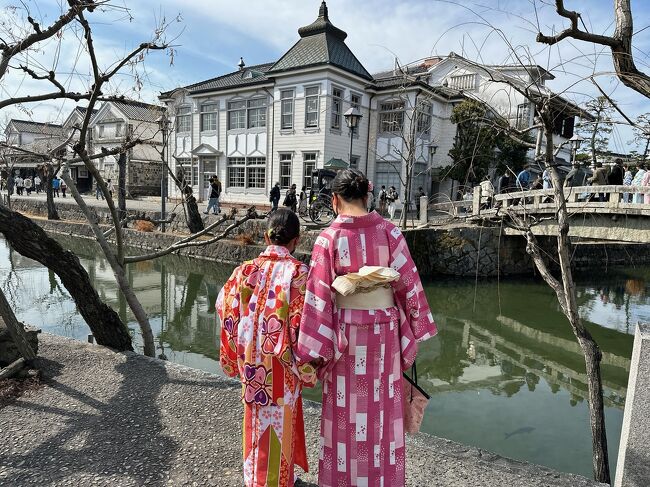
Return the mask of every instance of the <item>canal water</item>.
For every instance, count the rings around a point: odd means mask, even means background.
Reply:
[[[429,280],[424,285],[440,331],[437,337],[421,345],[417,367],[424,388],[432,393],[422,429],[427,432],[517,459],[545,465],[558,470],[591,476],[591,446],[584,365],[581,353],[551,291],[539,279],[479,280]],[[129,268],[129,280],[151,318],[159,353],[171,361],[219,374],[218,343],[214,304],[218,291],[233,269],[227,266],[170,256],[156,261],[136,264]],[[605,274],[577,276],[579,311],[603,351],[603,376],[610,461],[615,468],[635,324],[639,321],[650,321],[650,268],[610,270]],[[4,241],[0,239],[0,283],[20,319],[50,333],[86,340],[89,330],[57,277],[46,269],[10,250]],[[110,268],[93,244],[63,237],[60,241],[79,255],[101,297],[119,312],[139,342],[137,326],[115,284]],[[306,396],[318,400],[317,389]]]

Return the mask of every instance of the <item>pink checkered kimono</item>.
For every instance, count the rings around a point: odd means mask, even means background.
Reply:
[[[319,486],[324,487],[355,486],[376,486],[397,487],[405,485],[405,452],[402,395],[402,371],[411,366],[415,358],[418,343],[436,334],[436,329],[417,270],[411,257],[406,242],[399,229],[374,212],[362,217],[339,216],[328,229],[324,230],[315,242],[296,354],[301,362],[324,359],[318,374],[323,383],[323,395],[319,466]],[[332,282],[339,275],[358,271],[363,265],[392,267],[400,273],[400,279],[392,283],[396,306],[372,311],[337,309]]]

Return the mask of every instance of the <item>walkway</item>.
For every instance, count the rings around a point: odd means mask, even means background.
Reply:
[[[100,347],[42,333],[37,366],[44,372],[45,386],[0,410],[0,428],[3,438],[0,448],[0,484],[7,486],[49,485],[96,486],[241,486],[240,433],[241,406],[238,401],[239,387],[232,382],[197,370],[132,354],[116,354]],[[506,459],[490,453],[429,436],[422,435],[408,442],[408,486],[507,486],[511,487],[560,486],[582,487],[600,485],[581,477],[563,474],[548,469]],[[306,423],[311,467],[317,469],[318,409],[306,407]],[[315,482],[315,473],[302,476],[305,481]],[[302,483],[298,485],[314,487],[314,483]]]

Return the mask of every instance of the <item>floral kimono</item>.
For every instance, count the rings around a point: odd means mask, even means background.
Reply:
[[[305,442],[301,392],[302,385],[313,386],[316,380],[314,368],[308,364],[297,366],[293,352],[296,345],[304,301],[307,267],[292,257],[286,248],[279,246],[269,246],[259,257],[238,267],[220,292],[216,306],[221,322],[220,362],[225,373],[231,377],[240,376],[242,383],[242,401],[244,405],[243,444],[244,478],[246,487],[282,487],[294,485],[294,463],[306,470],[308,469]]]
[[[400,230],[374,212],[360,217],[339,216],[317,239],[314,246],[297,351],[299,361],[324,360],[318,373],[323,383],[319,473],[319,487],[355,486],[400,487],[405,486],[405,453],[402,392],[402,372],[412,365],[417,352],[417,343],[436,334],[436,327],[416,268]],[[358,272],[362,266],[391,267],[400,273],[399,279],[391,283],[394,300],[393,306],[381,309],[338,309],[332,284],[337,276]]]

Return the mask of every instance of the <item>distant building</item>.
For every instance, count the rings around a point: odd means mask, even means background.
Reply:
[[[90,152],[94,155],[102,154],[102,149],[110,150],[123,145],[128,138],[138,138],[146,141],[145,144],[137,145],[126,152],[126,183],[127,195],[131,197],[147,195],[160,195],[161,188],[162,168],[161,154],[162,140],[158,122],[164,111],[163,107],[131,100],[104,102],[92,118],[89,128],[91,132]],[[111,178],[114,184],[117,185],[119,155],[107,155],[96,160],[95,164],[105,179]]]

